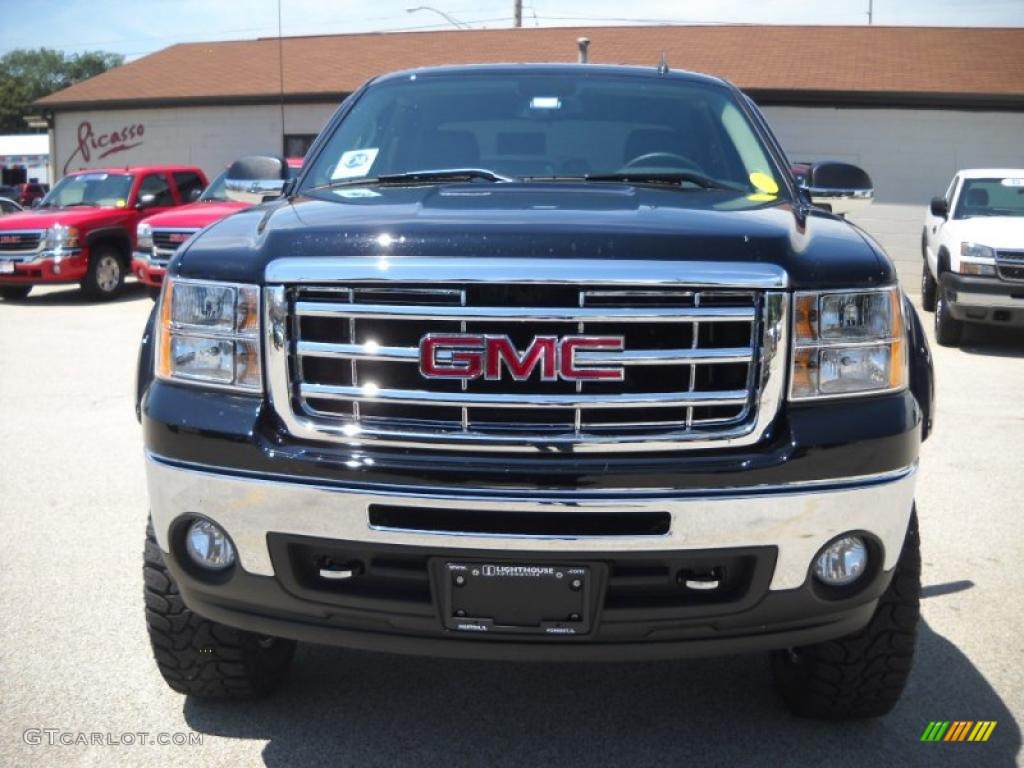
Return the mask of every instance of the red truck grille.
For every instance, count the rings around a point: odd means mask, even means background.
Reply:
[[[0,253],[10,254],[35,252],[39,250],[44,236],[44,231],[12,231],[6,232],[0,231]]]

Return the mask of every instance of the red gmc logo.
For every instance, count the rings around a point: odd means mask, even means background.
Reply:
[[[507,335],[461,334],[428,334],[420,340],[420,373],[426,378],[470,380],[474,379],[499,380],[507,373],[514,381],[526,381],[539,369],[540,381],[624,381],[624,370],[622,366],[601,366],[576,358],[579,350],[618,352],[624,350],[624,339],[620,336],[539,336],[534,338],[526,349],[520,353]]]
[[[20,242],[20,237],[16,235],[5,235],[0,237],[0,244],[15,244]]]
[[[188,239],[189,235],[182,233],[173,233],[168,236],[168,241],[171,243],[183,243]]]

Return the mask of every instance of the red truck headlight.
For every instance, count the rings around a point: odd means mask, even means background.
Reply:
[[[160,379],[235,390],[246,393],[261,393],[263,389],[262,367],[259,334],[260,291],[259,286],[177,279],[168,279],[165,283],[158,315],[159,319],[155,372]]]

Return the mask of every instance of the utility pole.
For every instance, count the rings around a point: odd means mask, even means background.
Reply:
[[[513,26],[516,28],[522,27],[522,0],[514,0],[514,22]]]
[[[867,13],[869,26],[873,24],[873,0],[868,0],[868,9]]]

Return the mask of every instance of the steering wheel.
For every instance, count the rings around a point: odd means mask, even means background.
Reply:
[[[704,174],[703,168],[693,160],[683,155],[667,152],[657,151],[643,154],[633,158],[624,165],[621,170],[633,169],[639,167],[650,167],[666,164],[660,161],[668,161],[668,165],[677,166],[681,166]]]

